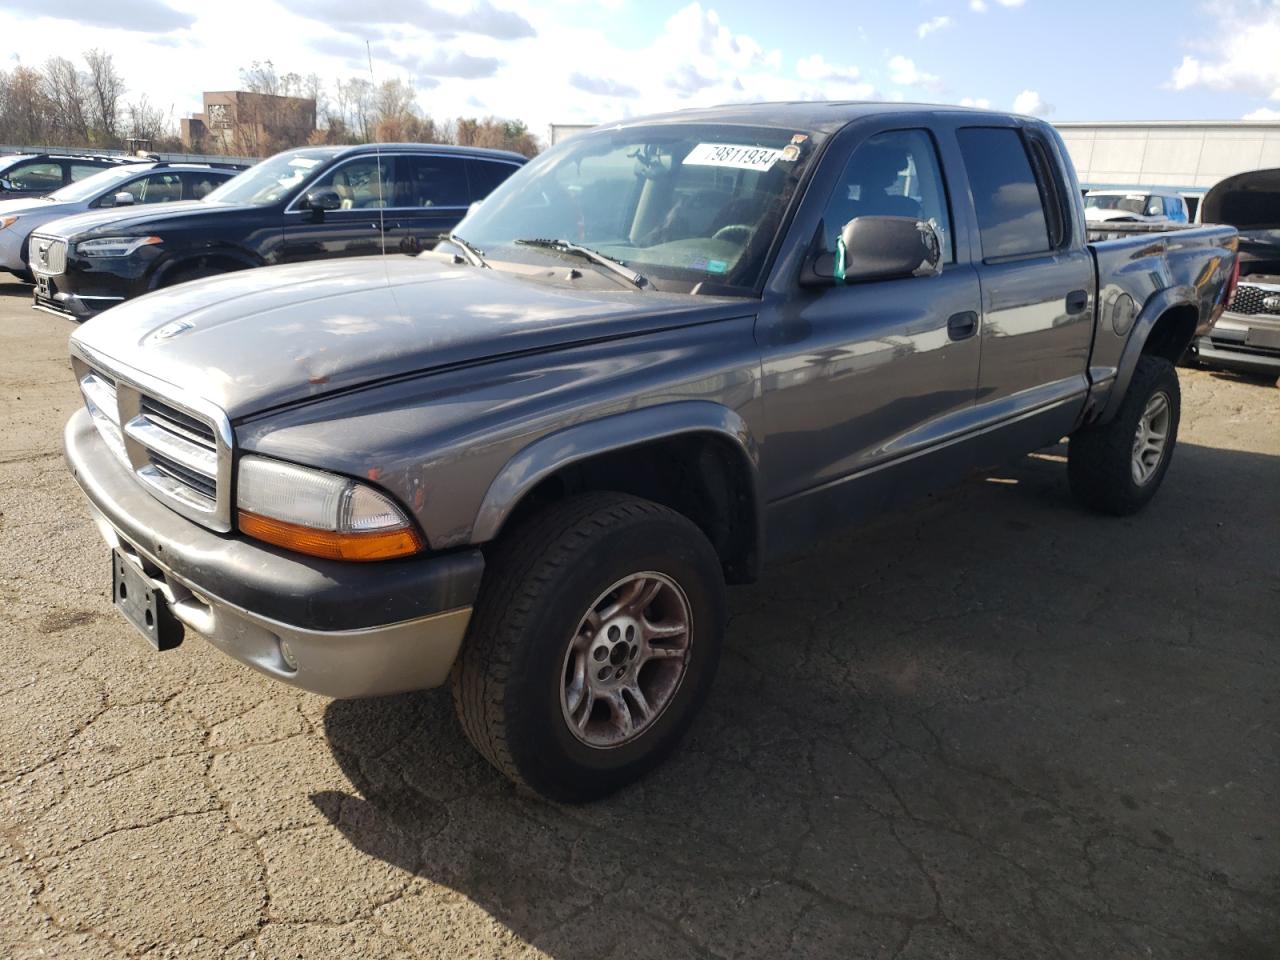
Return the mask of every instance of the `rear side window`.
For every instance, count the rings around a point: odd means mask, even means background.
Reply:
[[[70,166],[70,177],[73,182],[100,172],[104,168],[105,164],[85,162],[77,162],[73,161]]]
[[[1023,140],[1018,131],[1010,128],[965,128],[957,132],[975,205],[980,230],[983,255],[986,259],[1048,252],[1051,248],[1049,231],[1041,191]]]
[[[472,201],[478,201],[483,199],[519,168],[513,164],[470,159],[466,161],[468,175],[470,183],[470,197]]]
[[[396,207],[466,207],[471,202],[464,159],[459,157],[433,156],[402,156],[397,160],[401,171],[397,176]]]
[[[63,184],[63,168],[57,161],[29,161],[12,167],[2,175],[14,184],[18,190],[55,190]]]

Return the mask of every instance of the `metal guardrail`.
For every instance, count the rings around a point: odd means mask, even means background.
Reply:
[[[89,154],[107,156],[130,157],[139,155],[123,149],[103,149],[91,147],[84,147],[37,145],[20,145],[0,144],[0,154]],[[155,151],[145,151],[147,157],[174,162],[207,162],[238,163],[248,165],[256,164],[262,158],[241,156],[182,153],[171,153]]]

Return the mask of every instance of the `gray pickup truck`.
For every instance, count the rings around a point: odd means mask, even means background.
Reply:
[[[176,645],[187,628],[267,676],[336,698],[371,696],[451,684],[463,730],[481,753],[508,777],[548,796],[575,802],[601,796],[641,776],[674,747],[709,691],[725,629],[725,584],[752,582],[765,561],[915,496],[1070,436],[1069,485],[1086,505],[1115,514],[1133,513],[1154,495],[1170,464],[1179,425],[1179,386],[1173,363],[1222,311],[1235,276],[1236,231],[1223,226],[1087,243],[1080,190],[1060,137],[1044,122],[1005,114],[926,106],[796,102],[687,111],[600,128],[544,152],[473,210],[441,248],[415,259],[333,261],[267,268],[176,286],[133,300],[80,327],[69,346],[86,405],[66,425],[65,454],[111,549],[114,604],[161,650]]]

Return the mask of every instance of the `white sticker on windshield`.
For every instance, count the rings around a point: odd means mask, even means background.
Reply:
[[[764,171],[768,171],[779,158],[782,152],[778,149],[729,144],[701,143],[692,149],[683,161],[685,165],[705,165]]]
[[[310,169],[314,167],[320,162],[319,159],[302,157],[296,157],[289,160],[289,165],[293,167],[297,167],[305,169]]]

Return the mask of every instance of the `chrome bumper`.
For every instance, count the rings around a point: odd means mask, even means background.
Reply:
[[[65,432],[65,452],[101,535],[165,599],[175,619],[231,657],[271,677],[300,688],[334,698],[368,697],[436,687],[445,682],[466,633],[483,563],[477,554],[447,555],[395,566],[314,561],[201,528],[162,505],[117,463],[83,409],[72,416]],[[262,614],[270,606],[293,612],[306,626]],[[248,598],[236,604],[208,586],[217,583]],[[403,584],[406,592],[378,593],[389,584]],[[393,608],[417,615],[396,619]],[[403,596],[410,605],[393,602]]]
[[[375,696],[436,687],[445,682],[469,625],[471,607],[465,607],[403,622],[356,630],[332,631],[308,630],[265,618],[212,595],[190,584],[122,538],[101,512],[91,505],[90,511],[107,545],[127,558],[155,591],[162,593],[175,617],[188,629],[204,637],[225,654],[273,678],[308,691],[339,699]]]

